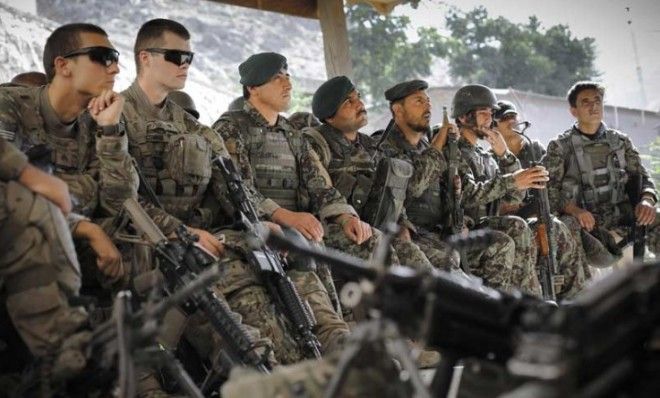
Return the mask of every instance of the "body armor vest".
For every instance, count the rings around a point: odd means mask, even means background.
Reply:
[[[243,109],[224,113],[240,128],[242,138],[245,143],[254,177],[255,188],[266,197],[271,199],[284,208],[293,211],[307,211],[309,203],[303,199],[300,174],[299,161],[302,153],[303,139],[300,133],[290,128],[283,129],[276,127],[272,129],[257,126],[250,116]]]
[[[360,133],[360,140],[365,149],[360,151],[354,151],[351,146],[344,145],[338,140],[343,138],[339,133],[331,131],[332,127],[327,125],[322,125],[315,129],[311,127],[303,131],[322,147],[320,155],[335,187],[357,211],[361,216],[369,197],[374,181],[376,169],[376,162],[373,156],[376,149],[376,143],[369,137]]]
[[[201,135],[189,133],[185,122],[185,110],[173,104],[165,104],[171,106],[173,121],[166,121],[154,119],[147,120],[139,115],[132,102],[127,101],[124,107],[124,112],[130,125],[129,150],[136,159],[146,181],[155,192],[165,211],[194,227],[207,227],[211,217],[210,212],[200,207],[210,181],[212,149],[210,143]]]
[[[479,148],[466,147],[466,144],[461,145],[461,141],[459,139],[459,146],[462,158],[465,159],[473,174],[475,182],[484,182],[494,178],[499,174],[499,167],[496,161],[491,154]],[[465,214],[471,218],[476,222],[483,217],[497,216],[499,213],[500,200],[498,199],[487,204],[476,207],[465,207]]]
[[[628,177],[625,169],[626,165],[624,142],[615,130],[607,129],[604,138],[592,140],[574,131],[570,133],[569,138],[570,151],[566,151],[572,154],[565,176],[564,181],[568,185],[562,188],[570,195],[577,193],[577,203],[589,210],[593,211],[604,205],[613,207],[617,213],[621,203],[628,202],[628,197],[625,190]],[[578,181],[579,187],[569,186]]]
[[[412,223],[430,230],[436,229],[443,221],[447,219],[447,215],[442,206],[444,188],[439,179],[435,179],[429,183],[428,187],[420,197],[408,201],[406,205],[406,210],[408,218]],[[412,162],[413,158],[418,155],[429,147],[428,141],[421,140],[419,149],[414,151],[406,151],[407,158]]]
[[[19,106],[21,117],[21,126],[15,126],[17,131],[22,130],[14,135],[13,144],[24,152],[36,145],[45,144],[51,151],[51,161],[53,168],[53,174],[66,182],[74,199],[74,212],[91,218],[98,204],[98,183],[90,176],[82,174],[90,164],[95,151],[93,134],[91,133],[93,121],[87,112],[83,113],[78,119],[78,132],[83,132],[72,138],[59,137],[45,132],[45,123],[40,110],[40,94],[46,88],[33,88],[17,87],[3,89],[4,92],[11,96]]]

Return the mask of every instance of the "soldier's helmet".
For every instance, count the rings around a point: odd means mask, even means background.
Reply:
[[[516,107],[511,101],[501,100],[497,102],[499,109],[493,113],[493,118],[496,120],[502,120],[505,116],[518,114]]]
[[[456,93],[453,98],[451,116],[453,119],[464,115],[480,107],[490,107],[494,110],[498,110],[497,99],[491,88],[478,84],[462,86]]]
[[[169,99],[178,105],[182,107],[185,111],[189,113],[197,119],[198,119],[200,114],[197,110],[194,102],[192,98],[186,93],[182,91],[174,91],[169,94]]]

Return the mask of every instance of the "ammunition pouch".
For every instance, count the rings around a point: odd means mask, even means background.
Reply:
[[[404,160],[388,158],[384,158],[379,163],[376,173],[373,186],[382,188],[376,190],[372,190],[365,210],[364,219],[376,228],[380,228],[388,223],[396,223],[401,215],[406,197],[406,192],[409,180],[413,173],[413,166],[408,162]]]

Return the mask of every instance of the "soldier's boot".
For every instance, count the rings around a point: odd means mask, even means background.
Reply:
[[[534,236],[526,221],[519,217],[515,216],[499,216],[497,217],[490,217],[487,223],[489,227],[505,233],[511,237],[515,244],[515,252],[511,278],[512,288],[520,289],[524,292],[538,297],[542,296],[541,287],[536,270],[536,266],[538,257],[538,246]]]
[[[79,307],[71,307],[68,302],[70,297],[77,295],[80,285],[80,270],[67,224],[60,210],[50,202],[30,191],[22,185],[15,182],[0,183],[0,242],[3,242],[3,248],[0,252],[0,276],[4,284],[7,311],[17,331],[33,355],[39,357],[57,351],[64,339],[79,329],[87,320],[87,313]]]
[[[321,344],[323,353],[334,352],[342,347],[346,338],[350,332],[347,324],[342,317],[335,309],[332,303],[329,295],[323,284],[315,272],[311,271],[297,270],[291,270],[287,273],[292,279],[300,295],[309,305],[316,320],[317,324],[314,332]]]
[[[503,232],[494,230],[492,233],[492,242],[486,249],[474,249],[468,248],[466,251],[466,259],[473,275],[483,279],[484,283],[488,286],[506,291],[510,291],[512,284],[512,279],[513,265],[515,253],[515,243],[513,239]]]

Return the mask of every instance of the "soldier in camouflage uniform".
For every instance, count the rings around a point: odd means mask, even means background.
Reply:
[[[553,238],[557,253],[557,263],[559,267],[559,274],[554,277],[555,283],[555,290],[558,300],[570,298],[583,289],[587,281],[588,271],[586,256],[582,247],[582,241],[578,228],[569,229],[566,225],[557,218],[553,217]],[[498,110],[494,112],[493,117],[497,123],[496,129],[501,133],[509,149],[519,160],[523,168],[531,167],[533,161],[538,162],[545,153],[545,149],[541,143],[535,140],[529,143],[515,130],[518,120],[518,114],[514,104],[508,101],[498,101]],[[533,191],[528,189],[523,202],[516,204],[504,201],[500,205],[500,214],[505,215],[509,214],[519,216],[527,220],[535,234],[538,214],[538,203]]]
[[[172,101],[171,93],[185,85],[187,73],[193,58],[189,42],[190,36],[186,28],[174,20],[155,19],[144,24],[137,35],[135,48],[138,76],[135,81],[123,94],[126,98],[124,112],[129,140],[129,148],[145,177],[145,183],[153,189],[159,201],[167,212],[186,223],[200,238],[200,243],[216,254],[225,257],[222,266],[226,276],[217,284],[220,291],[226,298],[231,308],[242,315],[244,324],[258,328],[263,336],[272,340],[277,361],[286,364],[304,360],[304,354],[298,346],[256,272],[245,262],[245,254],[249,249],[246,236],[238,231],[220,230],[213,235],[207,231],[216,225],[214,214],[208,202],[226,201],[222,194],[220,173],[212,171],[211,160],[214,156],[229,157],[223,139],[208,127],[202,125],[191,115]],[[192,331],[186,330],[187,339],[199,342]],[[320,330],[321,337],[326,337],[332,331]],[[221,235],[227,238],[224,244],[217,238]]]
[[[136,194],[138,180],[127,150],[127,140],[119,120],[124,99],[112,91],[115,76],[118,72],[118,53],[111,45],[104,31],[96,26],[87,24],[71,24],[56,29],[47,40],[44,50],[44,66],[50,83],[42,87],[17,87],[0,89],[0,125],[8,139],[23,151],[34,151],[45,145],[52,153],[43,161],[52,165],[54,174],[66,181],[74,199],[74,213],[69,215],[70,228],[74,237],[85,280],[99,280],[105,284],[121,279],[125,272],[121,255],[109,237],[112,233],[112,216],[116,214],[125,199]]]
[[[2,137],[7,133],[3,130],[0,139],[0,243],[3,249],[0,255],[0,288],[2,297],[12,324],[34,357],[41,358],[56,352],[66,338],[87,322],[87,313],[79,307],[71,307],[68,300],[77,295],[80,287],[80,269],[64,215],[71,211],[71,202],[67,186],[63,181],[45,173],[28,163],[27,157]],[[21,358],[9,358],[4,350],[9,347],[4,347],[0,352],[3,364],[21,362]],[[9,326],[9,321],[2,328]]]
[[[414,164],[415,172],[408,188],[406,210],[409,218],[417,228],[413,238],[435,265],[434,258],[443,258],[433,254],[432,250],[437,250],[437,243],[442,242],[448,215],[442,202],[444,195],[444,186],[448,164],[445,144],[450,130],[457,131],[455,126],[450,125],[442,127],[430,143],[423,138],[424,134],[429,131],[429,122],[431,114],[431,103],[425,91],[428,86],[424,81],[415,80],[398,84],[387,91],[387,98],[392,100],[390,105],[395,121],[395,127],[384,139],[381,149],[387,156],[407,159]],[[493,235],[494,242],[485,250],[468,250],[464,260],[468,262],[471,272],[480,277],[489,285],[506,290],[512,287],[512,270],[514,266],[514,241],[504,233],[495,231]],[[524,186],[530,182],[508,175],[501,175],[486,181],[476,182],[467,164],[461,161],[459,165],[462,189],[462,203],[478,203],[502,196],[505,192],[516,189],[517,185]]]
[[[466,216],[475,228],[491,228],[505,233],[511,237],[515,244],[515,259],[511,282],[512,286],[534,295],[541,296],[541,289],[535,270],[538,249],[531,230],[522,218],[508,215],[499,216],[499,201],[518,203],[524,198],[526,188],[543,188],[543,182],[547,181],[547,172],[541,167],[521,169],[519,161],[507,148],[501,134],[491,129],[492,111],[497,109],[497,100],[490,89],[481,85],[467,85],[458,90],[452,102],[452,116],[455,120],[460,132],[458,144],[462,159],[469,169],[471,174],[476,181],[481,182],[492,180],[500,176],[503,180],[507,180],[506,188],[499,191],[498,194],[481,200],[470,200],[464,197],[462,201]],[[491,151],[487,151],[476,143],[481,139],[485,139],[491,145]],[[517,183],[519,178],[526,178],[529,184],[523,188]],[[465,169],[460,173],[465,175]]]
[[[597,239],[616,256],[621,254],[610,232],[615,232],[625,239],[628,235],[631,223],[647,226],[647,244],[650,251],[656,254],[660,253],[660,243],[656,205],[657,195],[654,184],[642,163],[638,152],[628,137],[619,131],[609,128],[603,121],[603,107],[604,87],[594,82],[577,82],[567,93],[571,114],[577,119],[574,125],[549,143],[544,163],[550,174],[548,193],[552,208],[561,215],[561,219],[571,228],[582,231],[589,240],[582,239],[587,253],[595,251],[592,246]],[[641,176],[641,201],[633,208],[626,191],[626,183],[633,176]]]
[[[312,105],[314,113],[324,123],[316,128],[308,128],[304,130],[305,136],[328,172],[335,187],[357,211],[364,220],[366,216],[367,205],[376,206],[368,200],[372,194],[372,188],[384,188],[385,187],[373,187],[378,163],[376,141],[357,130],[367,124],[367,112],[353,83],[345,76],[339,76],[329,80],[321,85],[314,95]],[[419,247],[411,241],[410,236],[404,233],[392,241],[396,256],[412,267],[422,270],[431,269],[431,264]],[[407,221],[404,211],[399,222],[408,230],[413,226]],[[373,193],[379,190],[373,189]]]

